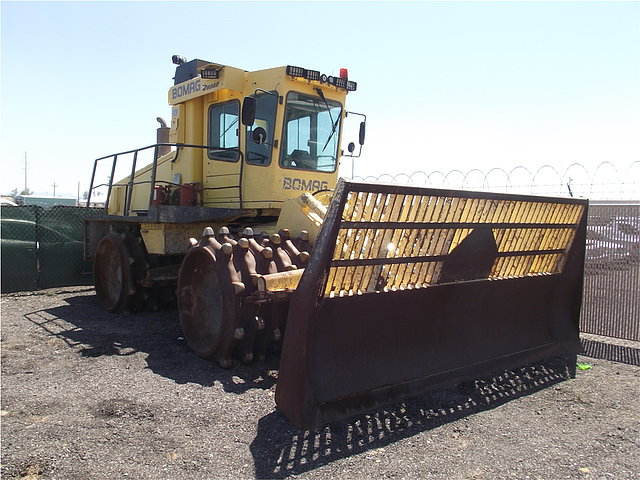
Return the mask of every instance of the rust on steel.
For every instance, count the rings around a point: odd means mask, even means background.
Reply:
[[[122,233],[108,232],[100,239],[95,250],[101,254],[94,259],[93,270],[97,295],[102,307],[109,312],[127,312],[133,304],[140,303],[135,286],[135,278],[142,276],[139,260],[142,254],[140,246],[131,233]]]
[[[580,348],[578,326],[582,297],[586,226],[587,200],[443,190],[339,181],[316,244],[290,304],[276,395],[277,406],[299,427],[312,428],[393,402],[428,389],[475,378],[479,375],[559,354],[576,354]]]

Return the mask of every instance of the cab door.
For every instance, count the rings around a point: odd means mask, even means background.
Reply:
[[[276,127],[277,106],[280,98],[276,90],[268,92],[255,92],[254,97],[256,102],[254,121],[251,126],[246,126],[245,135],[245,154],[243,172],[243,201],[245,206],[251,208],[279,208],[281,204],[281,195],[274,185],[277,175],[277,165],[272,161],[272,157],[277,155],[279,142],[276,137],[280,129]]]
[[[241,208],[241,182],[242,166],[240,148],[240,101],[235,99],[213,104],[208,107],[207,118],[207,143],[209,147],[205,154],[205,170],[202,202],[204,207],[217,208]]]

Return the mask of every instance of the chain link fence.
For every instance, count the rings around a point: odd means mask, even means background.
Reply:
[[[65,206],[56,206],[49,209],[37,206],[2,206],[0,211],[1,263],[1,293],[31,290],[62,286],[92,284],[91,263],[83,261],[84,229],[84,218],[103,214],[103,209]]]

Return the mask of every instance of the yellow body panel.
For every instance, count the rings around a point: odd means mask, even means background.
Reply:
[[[172,166],[172,173],[181,175],[181,183],[202,182],[203,169],[202,158],[205,150],[193,148],[184,148],[180,153],[177,160]],[[178,140],[179,143],[183,143],[194,145],[201,145],[205,144],[203,135],[204,121],[202,113],[204,102],[203,97],[199,97],[185,103],[185,117],[183,120],[185,124],[185,133],[184,140]],[[172,178],[166,178],[158,177],[162,180],[172,181]]]
[[[323,204],[309,193],[304,194],[284,202],[275,230],[288,229],[293,237],[297,236],[303,231],[308,231],[309,243],[314,244],[322,226],[326,213],[328,202]],[[326,200],[330,201],[329,196]]]

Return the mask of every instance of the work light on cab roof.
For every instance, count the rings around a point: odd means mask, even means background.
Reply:
[[[320,73],[319,71],[306,69],[302,67],[288,65],[286,70],[287,75],[298,78],[303,78],[310,81],[317,81],[322,84],[326,84],[349,91],[356,91],[357,87],[357,83],[353,81],[348,80],[348,70],[345,68],[340,68],[340,77],[330,76]]]

